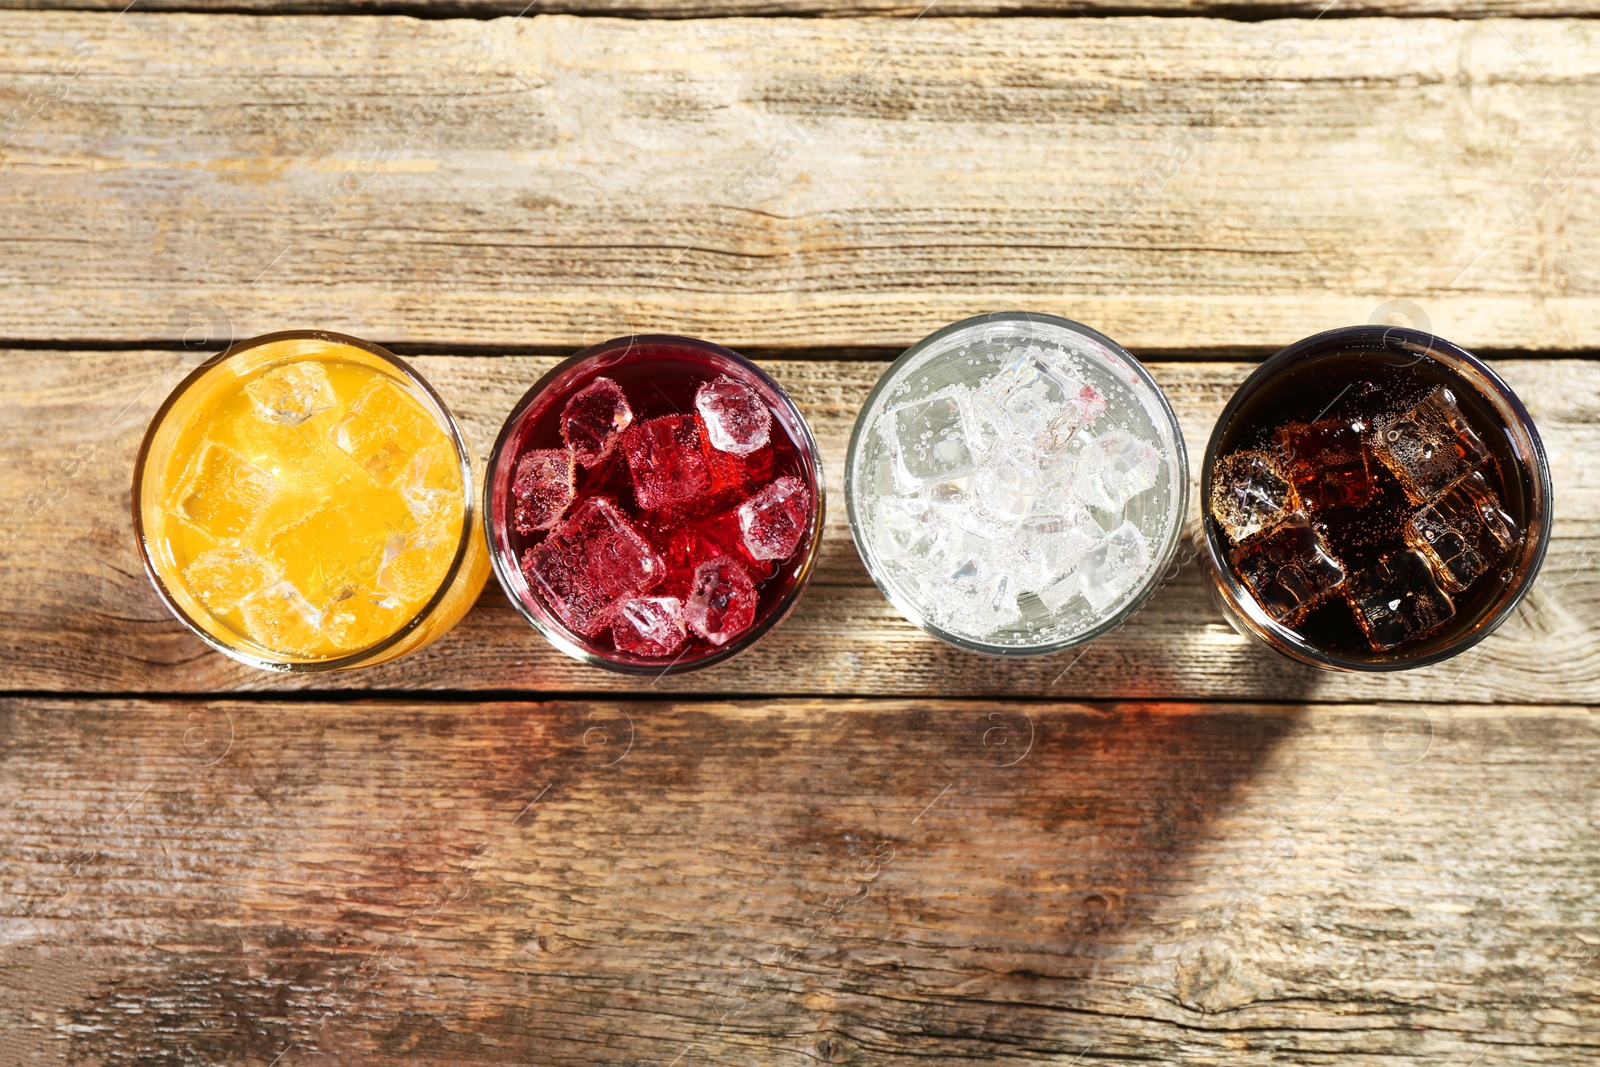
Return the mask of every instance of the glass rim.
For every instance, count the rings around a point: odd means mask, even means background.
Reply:
[[[324,330],[289,330],[268,333],[234,343],[197,366],[174,387],[152,416],[138,450],[134,464],[131,505],[135,533],[142,564],[157,593],[171,614],[213,649],[249,666],[276,673],[317,673],[359,666],[403,641],[431,616],[455,584],[468,550],[474,525],[477,495],[473,487],[471,455],[453,412],[427,380],[404,360],[374,343],[342,333]],[[432,596],[409,620],[378,642],[340,656],[314,660],[268,660],[247,649],[231,645],[199,625],[177,601],[153,562],[142,514],[142,485],[149,453],[157,433],[178,400],[222,364],[267,344],[293,340],[319,340],[360,349],[395,368],[409,383],[420,388],[442,418],[441,423],[455,449],[462,476],[463,521],[454,558]]]
[[[1282,654],[1314,667],[1362,673],[1382,673],[1426,667],[1463,653],[1494,632],[1525,597],[1542,566],[1547,551],[1553,519],[1551,505],[1553,485],[1546,452],[1532,417],[1511,387],[1482,359],[1436,334],[1405,327],[1372,324],[1338,327],[1296,341],[1266,359],[1241,383],[1218,416],[1204,454],[1201,472],[1201,523],[1207,558],[1219,580],[1213,584],[1226,604],[1257,637]],[[1426,654],[1389,661],[1377,661],[1325,652],[1270,616],[1235,577],[1208,511],[1212,473],[1223,432],[1244,402],[1292,365],[1320,355],[1335,344],[1376,342],[1375,350],[1389,351],[1391,338],[1400,341],[1399,350],[1415,345],[1477,391],[1505,421],[1507,429],[1524,432],[1529,456],[1516,457],[1532,468],[1527,482],[1530,498],[1528,536],[1531,542],[1518,561],[1522,574],[1480,623],[1454,640]]]
[[[749,358],[718,344],[695,337],[667,334],[630,334],[593,344],[563,359],[536,380],[507,415],[486,460],[482,492],[481,520],[492,568],[506,598],[542,637],[567,656],[587,665],[626,675],[665,677],[716,667],[750,649],[788,617],[815,571],[825,528],[825,482],[821,454],[808,421],[784,388]],[[584,364],[620,350],[619,361],[635,348],[653,344],[697,350],[727,361],[754,376],[786,405],[799,433],[798,450],[809,458],[814,505],[809,546],[794,582],[766,616],[726,645],[695,659],[679,658],[668,663],[619,660],[588,647],[556,619],[541,619],[516,592],[521,570],[507,544],[504,552],[494,526],[494,492],[498,467],[508,456],[507,448],[530,410],[552,386]]]
[[[1017,310],[981,313],[941,327],[911,345],[885,369],[861,406],[847,447],[844,474],[844,493],[852,540],[871,579],[885,598],[909,621],[933,637],[966,651],[1001,658],[1017,658],[1055,654],[1086,643],[1116,629],[1142,608],[1163,582],[1187,525],[1190,479],[1184,435],[1170,400],[1140,360],[1120,344],[1092,327],[1058,315]],[[1175,492],[1172,508],[1176,516],[1158,552],[1153,552],[1151,571],[1136,593],[1125,600],[1117,610],[1077,635],[1043,644],[1021,646],[999,645],[951,633],[926,618],[925,613],[880,579],[857,512],[856,469],[870,413],[882,394],[911,360],[952,334],[988,323],[1020,323],[1035,323],[1066,330],[1102,345],[1124,361],[1159,403],[1159,410],[1148,414],[1163,416],[1172,436]]]

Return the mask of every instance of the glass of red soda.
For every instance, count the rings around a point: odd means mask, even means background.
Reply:
[[[620,672],[659,675],[701,669],[723,661],[754,645],[788,614],[811,574],[822,535],[823,485],[817,446],[805,419],[781,387],[750,361],[721,346],[688,337],[649,335],[617,338],[583,350],[552,369],[525,395],[507,418],[488,461],[483,514],[495,572],[516,606],[553,645],[580,661]]]

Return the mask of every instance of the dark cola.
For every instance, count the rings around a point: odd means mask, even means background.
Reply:
[[[1216,446],[1207,511],[1235,577],[1270,617],[1328,655],[1399,660],[1419,644],[1452,640],[1485,622],[1512,576],[1516,552],[1529,522],[1528,474],[1513,452],[1502,419],[1459,373],[1424,353],[1363,351],[1334,352],[1293,365],[1255,391],[1235,414]]]

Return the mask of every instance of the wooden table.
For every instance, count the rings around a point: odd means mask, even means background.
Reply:
[[[0,678],[0,1064],[1094,1064],[1585,1065],[1600,1061],[1600,622],[1600,5],[1593,0],[1039,0],[843,0],[353,0],[9,0],[0,14]],[[1061,313],[1102,328],[1145,358],[1180,412],[1192,455],[1253,360],[1315,330],[1374,319],[1421,324],[1491,357],[1537,418],[1556,478],[1555,534],[1541,579],[1504,629],[1459,660],[1392,677],[1304,670],[1236,636],[1210,603],[1191,553],[1129,625],[1076,653],[1004,664],[948,650],[899,618],[868,581],[842,520],[842,450],[864,394],[898,349],[949,320],[1006,307]],[[790,389],[822,441],[831,496],[821,566],[794,616],[762,647],[722,669],[647,684],[575,665],[537,638],[492,584],[462,626],[419,656],[335,679],[268,677],[211,653],[166,615],[138,568],[128,515],[132,452],[156,404],[190,367],[231,338],[308,325],[350,331],[411,355],[485,448],[514,399],[562,353],[630,330],[696,333],[751,352]]]

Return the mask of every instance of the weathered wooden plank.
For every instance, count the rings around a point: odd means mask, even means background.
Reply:
[[[10,1063],[307,1063],[322,1055],[340,1062],[597,1064],[1123,1062],[1259,1064],[1586,1064],[1595,1061],[1597,845],[1592,809],[1600,742],[1594,710],[1569,707],[1068,705],[874,701],[681,704],[281,704],[9,701],[0,707],[0,1060]]]
[[[0,211],[0,338],[171,340],[216,316],[240,335],[306,322],[392,341],[570,346],[589,336],[664,329],[760,347],[899,346],[962,315],[1021,304],[1086,320],[1136,348],[1172,351],[1263,349],[1410,300],[1442,335],[1480,348],[1572,351],[1600,347],[1600,213],[1581,209],[1595,197],[1600,25],[1591,20],[836,19],[620,20],[547,16],[491,21],[129,14],[0,13],[0,113],[7,114]]]
[[[1425,670],[1381,678],[1328,675],[1292,664],[1236,635],[1220,617],[1190,553],[1173,578],[1126,627],[1078,651],[1028,661],[998,662],[948,649],[905,622],[872,586],[850,541],[842,498],[843,457],[851,425],[883,362],[769,361],[765,365],[789,388],[817,432],[829,483],[828,520],[819,573],[791,619],[756,650],[714,671],[655,682],[626,679],[577,664],[553,650],[515,613],[493,581],[475,610],[435,647],[390,665],[338,676],[295,679],[255,672],[208,651],[164,612],[138,566],[128,514],[133,453],[154,408],[187,368],[175,353],[8,353],[1,356],[0,425],[29,428],[0,444],[0,553],[8,580],[0,584],[0,689],[71,692],[199,692],[304,686],[571,691],[1009,695],[1056,698],[1339,700],[1352,699],[1590,702],[1600,699],[1600,569],[1594,566],[1600,535],[1600,363],[1576,359],[1503,361],[1499,366],[1534,414],[1551,454],[1556,488],[1556,533],[1544,573],[1522,613],[1466,658]],[[541,357],[466,358],[422,357],[415,361],[463,419],[470,437],[485,450],[514,401],[555,360]],[[1179,412],[1192,453],[1200,453],[1217,413],[1250,365],[1195,362],[1151,365]]]
[[[1437,0],[930,0],[639,0],[411,0],[137,0],[143,11],[213,12],[297,15],[405,14],[428,18],[520,16],[545,14],[602,15],[670,19],[770,16],[864,17],[908,15],[922,17],[1037,15],[1081,16],[1146,14],[1251,19],[1305,16],[1335,18],[1362,16],[1481,18],[1492,16],[1533,17],[1587,17],[1600,12],[1593,0],[1485,0],[1464,5]],[[0,0],[0,9],[123,11],[127,0]]]

